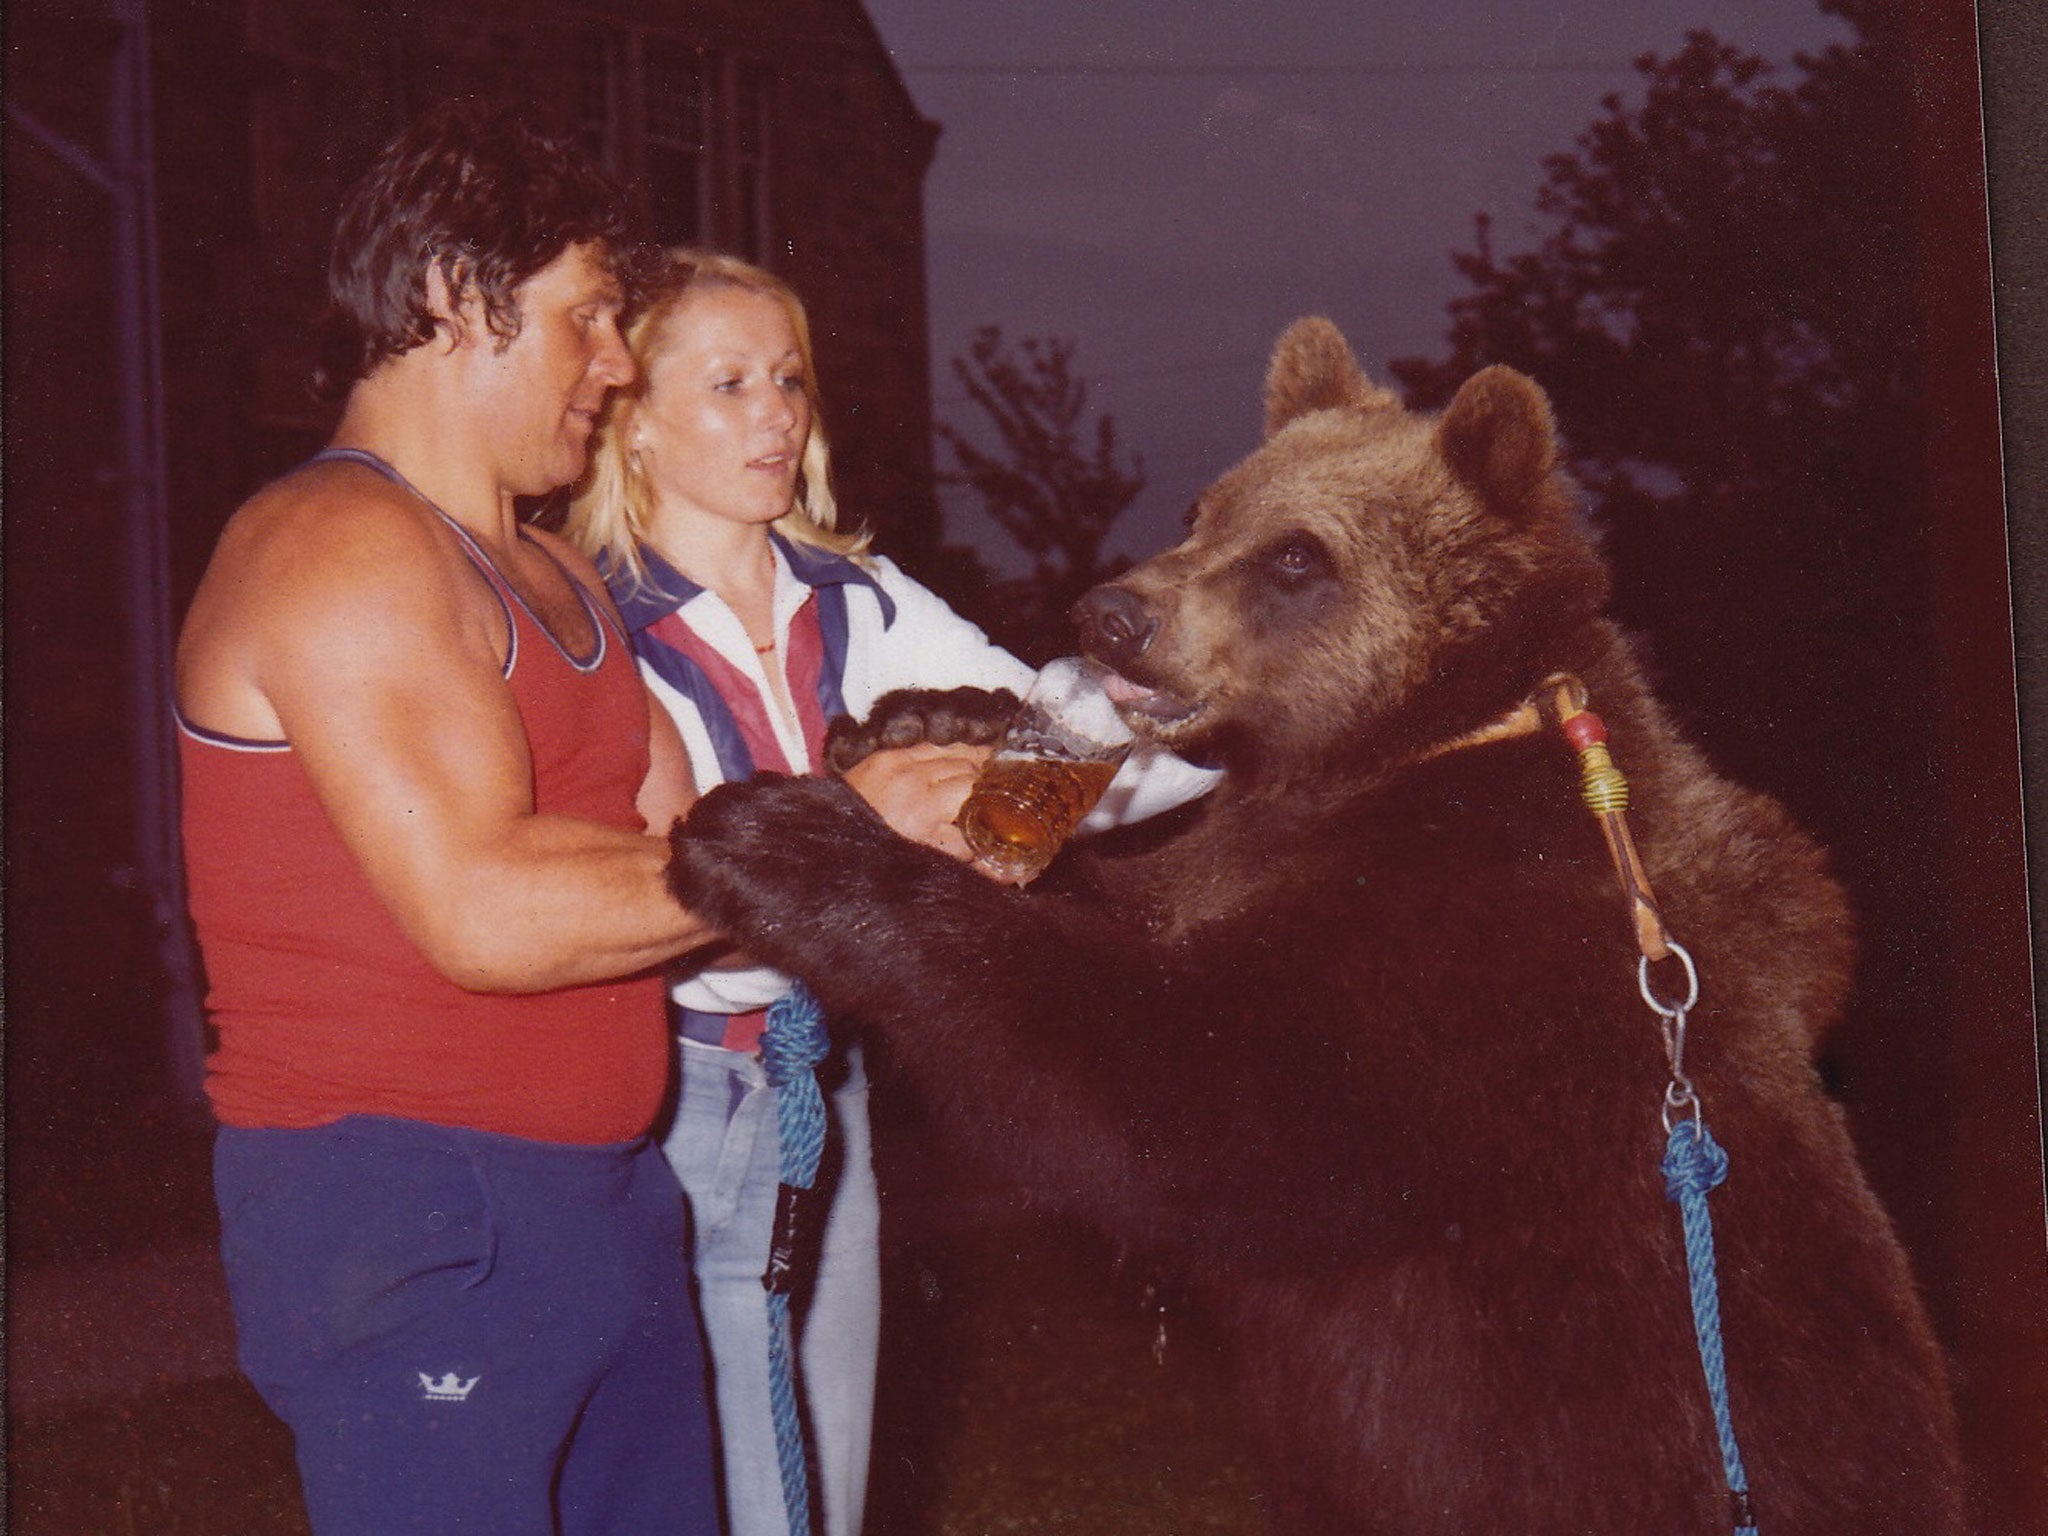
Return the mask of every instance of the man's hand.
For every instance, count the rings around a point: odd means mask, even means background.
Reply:
[[[986,746],[940,746],[921,741],[911,746],[875,751],[844,773],[844,780],[898,834],[964,860],[971,855],[954,821],[990,751]]]

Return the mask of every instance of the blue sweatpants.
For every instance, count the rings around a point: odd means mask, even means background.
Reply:
[[[701,1334],[689,1292],[682,1194],[658,1147],[643,1141],[604,1147],[563,1146],[385,1118],[353,1117],[316,1130],[220,1130],[214,1154],[224,1256],[243,1369],[293,1433],[309,1516],[321,1536],[717,1536],[716,1477]]]

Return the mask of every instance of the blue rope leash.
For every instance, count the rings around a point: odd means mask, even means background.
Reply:
[[[768,1083],[776,1090],[781,1153],[780,1184],[771,1250],[762,1283],[767,1292],[771,1408],[789,1528],[793,1536],[811,1536],[809,1483],[791,1340],[790,1295],[796,1280],[797,1251],[825,1141],[826,1114],[814,1067],[827,1055],[830,1043],[820,1005],[800,983],[770,1007],[760,1051]]]
[[[1681,1207],[1694,1323],[1717,1431],[1737,1536],[1757,1536],[1756,1520],[1732,1423],[1721,1332],[1711,1221],[1707,1206],[1708,1192],[1726,1180],[1730,1159],[1699,1120],[1687,1118],[1672,1125],[1661,1165],[1667,1196]]]
[[[1582,798],[1602,829],[1630,916],[1639,954],[1638,985],[1644,1002],[1660,1017],[1671,1074],[1662,1105],[1668,1145],[1661,1165],[1668,1197],[1681,1207],[1695,1329],[1719,1441],[1737,1536],[1757,1536],[1756,1520],[1730,1414],[1707,1193],[1726,1179],[1729,1158],[1706,1130],[1699,1100],[1684,1068],[1687,1014],[1699,998],[1699,976],[1689,953],[1666,932],[1626,819],[1630,787],[1608,751],[1606,724],[1589,711],[1583,682],[1560,673],[1546,680],[1561,731],[1580,756]],[[1664,999],[1652,985],[1651,964],[1673,960],[1683,967],[1684,996]],[[1520,718],[1541,718],[1537,709],[1525,705]]]

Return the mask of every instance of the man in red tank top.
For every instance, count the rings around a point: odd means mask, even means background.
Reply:
[[[665,893],[666,829],[692,799],[687,763],[665,713],[650,704],[597,574],[571,547],[519,522],[514,501],[574,480],[607,393],[633,377],[621,339],[623,202],[600,173],[512,118],[442,108],[382,152],[344,208],[330,269],[332,380],[347,390],[331,449],[252,497],[227,526],[187,618],[177,657],[190,884],[219,1043],[209,1065],[224,1248],[244,1367],[292,1431],[315,1532],[473,1530],[513,1536],[716,1531],[703,1364],[685,1278],[681,1194],[646,1132],[666,1090],[668,1048],[659,967],[718,938]],[[973,767],[958,755],[915,749],[866,764],[856,785],[901,832],[930,839],[958,808]]]

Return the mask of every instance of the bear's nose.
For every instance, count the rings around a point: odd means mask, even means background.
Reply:
[[[1143,655],[1159,630],[1159,618],[1149,613],[1140,597],[1125,588],[1111,583],[1093,588],[1077,602],[1072,616],[1080,632],[1082,649],[1089,655],[1119,667]]]

